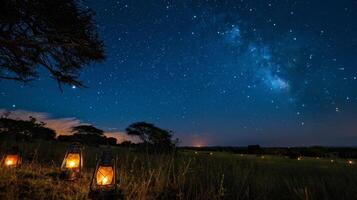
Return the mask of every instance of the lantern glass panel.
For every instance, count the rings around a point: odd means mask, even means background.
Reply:
[[[65,163],[66,168],[71,169],[75,168],[79,168],[80,164],[80,154],[76,153],[69,153],[67,156],[66,161],[66,165]]]
[[[102,185],[102,186],[106,185],[110,185],[112,183],[114,175],[114,172],[112,166],[99,166],[99,167],[96,174],[96,181],[98,185]]]
[[[6,155],[4,162],[6,166],[16,166],[18,163],[18,155]]]

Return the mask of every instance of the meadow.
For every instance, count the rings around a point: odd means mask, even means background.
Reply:
[[[222,152],[211,152],[184,150],[179,150],[174,154],[151,154],[136,152],[135,149],[119,147],[109,147],[110,151],[117,157],[118,186],[124,199],[198,199],[202,200],[215,199],[240,199],[244,200],[253,199],[261,200],[270,199],[302,199],[306,200],[321,199],[357,199],[357,164],[348,165],[344,159],[334,159],[332,163],[330,158],[309,158],[305,157],[301,160],[291,159],[285,157],[264,155],[264,157],[252,155],[245,155]],[[53,142],[22,143],[18,144],[23,154],[23,163],[21,167],[14,169],[0,168],[0,199],[87,199],[91,177],[96,164],[96,160],[107,147],[84,147],[84,166],[83,177],[75,181],[66,181],[59,178],[60,168],[68,143],[61,143]],[[0,147],[1,153],[12,144],[3,142]]]

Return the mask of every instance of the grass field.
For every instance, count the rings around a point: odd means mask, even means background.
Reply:
[[[346,160],[336,159],[332,162],[328,159],[305,158],[300,161],[283,157],[265,155],[264,158],[251,155],[245,155],[215,152],[211,156],[210,152],[178,151],[177,155],[150,155],[143,153],[138,153],[130,149],[115,147],[110,149],[118,158],[118,175],[119,187],[125,199],[262,199],[309,199],[357,199],[357,165],[346,165]],[[0,199],[87,199],[90,181],[96,161],[104,148],[86,147],[84,151],[84,170],[83,177],[76,181],[68,182],[58,178],[61,163],[68,144],[53,142],[34,143],[20,144],[24,157],[24,164],[18,169],[0,169]],[[3,143],[0,148],[2,153],[10,144]]]

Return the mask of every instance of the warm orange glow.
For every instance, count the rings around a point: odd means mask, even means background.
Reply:
[[[18,162],[18,155],[6,155],[5,160],[5,162],[4,162],[6,166],[16,166]]]
[[[100,166],[98,169],[96,176],[96,181],[98,185],[109,185],[111,184],[113,180],[114,174],[113,168],[110,166]]]
[[[298,157],[297,160],[300,160],[298,161],[302,160],[302,157]]]
[[[75,168],[79,168],[80,164],[80,155],[76,153],[70,153],[67,155],[66,162],[66,168],[71,169]]]
[[[353,161],[351,160],[349,160],[346,162],[350,165],[354,164],[353,163]]]

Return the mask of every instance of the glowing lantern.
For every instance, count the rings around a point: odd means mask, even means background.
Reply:
[[[19,167],[17,166],[21,165],[22,160],[21,155],[17,147],[13,147],[12,149],[5,153],[4,157],[3,158],[2,165],[5,167]]]
[[[83,165],[83,158],[82,151],[82,147],[80,144],[76,143],[70,145],[66,153],[63,161],[61,166],[62,174],[67,180],[73,180],[77,179],[80,175]]]
[[[106,185],[110,185],[113,181],[114,174],[114,170],[112,166],[99,166],[98,171],[97,169],[96,180],[97,185],[103,186]]]
[[[353,165],[355,163],[351,160],[348,160],[347,163],[349,165]]]
[[[90,191],[89,195],[91,198],[108,197],[117,195],[116,171],[116,161],[112,155],[108,152],[104,152],[101,158],[97,164],[96,168],[93,175],[90,187]]]
[[[300,155],[297,159],[298,161],[302,160],[302,157]]]
[[[69,153],[66,158],[66,162],[65,167],[68,169],[72,169],[79,168],[81,159],[80,158],[80,154],[78,153]]]
[[[21,163],[21,158],[19,154],[6,154],[4,157],[4,166],[9,167],[16,167],[20,165]]]

